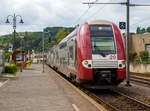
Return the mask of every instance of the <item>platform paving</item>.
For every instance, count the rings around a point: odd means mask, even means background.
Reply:
[[[40,64],[34,64],[22,72],[18,72],[17,77],[11,79],[5,84],[1,87],[0,88],[0,111],[99,111],[97,108],[86,99],[77,92],[70,86],[62,80],[59,78],[57,76],[51,69],[46,66],[45,73],[42,73],[42,65]]]

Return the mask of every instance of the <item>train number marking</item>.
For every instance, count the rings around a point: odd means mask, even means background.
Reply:
[[[110,59],[112,60],[116,59],[116,56],[114,55],[110,55]]]

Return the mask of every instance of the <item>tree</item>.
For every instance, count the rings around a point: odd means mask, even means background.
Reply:
[[[21,45],[21,41],[20,36],[25,36],[23,43],[24,45],[23,44],[23,49],[30,50],[34,50],[36,52],[41,52],[42,50],[42,32],[19,32],[17,33],[16,34],[16,48],[19,49],[20,49]],[[50,33],[51,34],[50,39],[51,37],[51,43],[48,43],[48,40],[49,36],[46,36],[44,37],[45,41],[45,50],[49,50],[52,46],[57,44],[58,43],[71,32],[74,28],[72,27],[48,27],[47,29]],[[8,47],[10,43],[13,43],[13,35],[11,34],[6,35],[0,36],[0,44],[4,44],[3,45],[6,51],[8,50]],[[57,39],[56,37],[57,34]]]
[[[71,32],[67,29],[63,28],[59,30],[55,37],[56,37],[56,39],[57,43],[58,43],[70,33]]]
[[[137,27],[136,32],[137,34],[141,34],[146,33],[146,29],[144,28],[141,29],[141,27]]]
[[[137,27],[136,32],[138,34],[142,33],[141,32],[141,28],[139,27]]]
[[[144,61],[148,60],[149,54],[149,52],[145,50],[146,51],[141,51],[140,50],[139,55],[142,61]]]
[[[146,32],[150,33],[150,27],[147,27]]]
[[[146,33],[146,29],[144,28],[141,29],[141,34]]]

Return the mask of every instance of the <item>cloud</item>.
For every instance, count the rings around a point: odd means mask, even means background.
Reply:
[[[111,21],[117,24],[121,21],[125,21],[126,19],[126,8],[125,6],[115,5],[92,5],[92,7],[87,11],[88,7],[89,6],[81,3],[84,1],[96,1],[94,0],[63,0],[65,1],[59,0],[0,0],[0,34],[5,34],[10,33],[11,30],[12,32],[12,25],[7,25],[5,24],[6,18],[9,14],[14,14],[14,13],[18,14],[22,16],[24,21],[24,24],[19,24],[19,18],[17,18],[17,31],[41,31],[47,26],[73,26],[77,24],[82,24],[83,22],[95,19],[102,19]],[[150,7],[133,7],[135,8],[131,8],[131,19],[130,17],[131,22],[130,23],[135,25],[131,26],[131,31],[135,31],[136,27],[140,25],[143,26],[148,26],[150,22],[150,20],[144,18],[148,18],[150,17],[149,13],[150,9]],[[131,3],[147,3],[150,1],[148,0],[131,0]],[[98,0],[98,2],[110,2],[108,1],[117,2],[124,2],[127,0],[118,0],[116,1],[112,0],[108,0],[102,1],[104,0]],[[84,14],[84,16],[80,16],[86,11],[88,12]],[[137,21],[141,21],[140,24],[135,22],[139,22]],[[11,17],[10,19],[9,17],[10,21],[12,21]],[[141,20],[146,19],[143,21]]]

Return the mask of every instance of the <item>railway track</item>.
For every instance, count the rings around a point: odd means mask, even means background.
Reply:
[[[98,92],[97,91],[88,92],[88,95],[94,99],[99,103],[104,105],[109,111],[150,111],[150,105],[146,104],[145,103],[138,100],[134,98],[128,96],[122,93],[113,91],[111,90],[106,90],[104,91],[105,90]]]
[[[142,77],[131,76],[130,80],[136,82],[148,85],[150,85],[150,80],[148,79],[140,78]]]
[[[85,93],[92,98],[98,103],[102,105],[106,108],[109,110],[107,111],[150,111],[150,105],[147,104],[136,99],[119,92],[116,92],[112,90],[88,90],[81,87],[78,87],[75,83],[74,85]],[[68,79],[65,77],[61,74],[60,74],[63,78]]]
[[[150,74],[140,73],[138,73],[130,72],[131,77],[132,75],[135,76],[146,77],[150,77]]]

